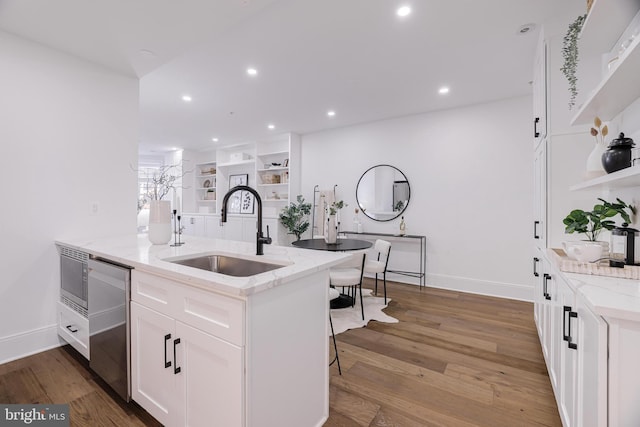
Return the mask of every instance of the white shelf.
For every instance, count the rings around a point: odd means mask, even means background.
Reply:
[[[286,203],[289,201],[285,198],[279,199],[274,199],[270,198],[268,199],[262,199],[263,202],[282,202]]]
[[[290,168],[286,167],[271,167],[273,168],[263,169],[257,169],[257,172],[269,172],[282,171],[286,171]]]
[[[200,187],[196,189],[198,190],[215,190],[216,188],[215,186],[211,186],[209,187]]]
[[[204,200],[200,199],[202,200],[198,200],[198,202],[203,203],[216,203],[216,200]]]
[[[236,162],[232,162],[222,163],[218,164],[218,167],[228,167],[242,165],[248,165],[253,164],[255,163],[255,159],[246,159],[248,160],[244,160]]]
[[[263,157],[277,155],[289,155],[289,151],[287,150],[280,150],[282,151],[277,151],[265,153],[258,153],[257,156]]]
[[[259,184],[256,186],[261,187],[268,187],[285,186],[289,184],[287,183],[276,183],[272,184]]]
[[[216,176],[216,174],[205,174],[201,175],[197,175],[198,178],[208,178],[212,177],[215,178]]]
[[[585,21],[579,37],[579,49],[580,55],[602,54],[610,51],[630,21],[640,9],[640,3],[636,0],[595,0]]]
[[[569,188],[572,191],[588,190],[599,189],[616,189],[640,186],[640,166],[633,166],[619,171],[596,178],[575,185]]]
[[[595,89],[582,106],[572,121],[572,125],[591,123],[594,117],[598,116],[604,121],[611,120],[637,99],[640,95],[640,87],[637,83],[637,79],[640,72],[640,37],[637,37],[613,67],[608,75]]]

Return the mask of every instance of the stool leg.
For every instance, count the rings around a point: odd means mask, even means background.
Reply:
[[[336,342],[335,335],[330,314],[329,313],[329,317],[331,328],[333,342],[335,355],[335,359],[329,364],[331,365],[335,361],[337,362],[339,373],[340,376],[341,374],[341,368],[339,360],[338,352]]]

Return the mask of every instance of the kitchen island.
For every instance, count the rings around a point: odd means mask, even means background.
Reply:
[[[144,234],[89,240],[57,240],[58,244],[85,252],[93,256],[131,267],[131,358],[132,398],[163,424],[170,426],[272,426],[276,425],[321,426],[328,417],[328,350],[328,269],[344,260],[348,255],[278,246],[265,246],[265,256],[255,256],[255,245],[250,243],[190,237],[183,246],[151,245]],[[201,255],[217,255],[275,264],[276,269],[246,277],[236,277],[186,266],[174,262]]]

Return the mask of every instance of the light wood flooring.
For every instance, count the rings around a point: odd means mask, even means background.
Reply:
[[[391,324],[372,322],[365,328],[348,331],[337,336],[343,375],[339,377],[335,363],[331,369],[330,396],[330,416],[325,426],[450,426],[561,426],[533,320],[533,306],[527,303],[388,282],[388,293],[392,300],[385,312],[399,319],[401,323]],[[125,404],[98,378],[89,370],[86,361],[66,345],[0,366],[0,403],[70,403],[71,426],[155,426],[160,425],[135,403]],[[272,426],[277,427],[305,427],[301,426]]]

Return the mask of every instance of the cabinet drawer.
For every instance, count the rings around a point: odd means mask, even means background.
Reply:
[[[154,310],[174,318],[233,344],[242,346],[244,338],[244,301],[196,288],[186,284],[151,274],[134,270],[132,274],[132,285],[131,296],[132,300]]]
[[[238,346],[244,346],[244,301],[186,286],[180,286],[176,293],[179,306],[175,313],[176,319]]]
[[[61,302],[58,302],[58,335],[71,345],[86,358],[90,359],[89,336],[89,324],[88,320]]]
[[[131,300],[166,314],[170,314],[169,309],[170,300],[172,299],[171,294],[175,285],[172,281],[161,277],[146,273],[133,269],[131,279]]]

